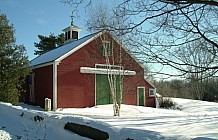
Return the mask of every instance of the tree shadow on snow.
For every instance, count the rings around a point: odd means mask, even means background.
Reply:
[[[120,138],[123,139],[139,140],[143,139],[144,140],[182,140],[186,139],[187,140],[191,139],[184,136],[178,135],[165,136],[161,135],[161,133],[153,131],[145,130],[136,129],[130,128],[124,128],[119,131]]]
[[[202,137],[198,137],[191,140],[216,140],[218,139],[208,138]]]

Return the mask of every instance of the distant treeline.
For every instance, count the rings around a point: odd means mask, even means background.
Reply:
[[[157,93],[162,94],[160,95],[170,97],[185,98],[196,99],[200,100],[209,101],[218,101],[218,78],[216,77],[214,78],[203,79],[199,80],[195,79],[183,80],[179,80],[161,81],[155,81],[155,85],[157,89]]]

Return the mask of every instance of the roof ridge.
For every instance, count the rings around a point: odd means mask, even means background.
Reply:
[[[96,33],[92,33],[88,35],[84,36],[83,37],[76,40],[68,43],[66,44],[64,44],[55,48],[52,49],[46,52],[44,52],[46,53],[53,50],[64,46],[67,45],[74,43],[83,39],[89,36],[91,36],[98,33],[97,31]],[[43,54],[44,54],[44,53],[43,53]]]
[[[59,58],[63,55],[74,49],[78,46],[82,44],[90,39],[94,36],[95,36],[101,32],[102,31],[97,31],[99,32],[92,33],[81,38],[72,42],[63,45],[50,50],[38,56],[30,61],[30,66],[35,66],[43,64],[54,61],[55,60]]]
[[[61,47],[63,47],[70,44],[74,43],[83,39],[89,36],[91,36],[95,34],[97,34],[102,31],[97,31],[99,32],[92,33],[82,37],[83,38],[79,38],[79,39],[66,44],[64,44],[60,46],[59,46],[47,51],[44,53],[40,55],[39,55],[30,61],[31,62],[41,56],[46,54],[47,53],[51,52],[52,51]]]

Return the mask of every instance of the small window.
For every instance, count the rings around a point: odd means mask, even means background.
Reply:
[[[70,31],[68,31],[68,36],[67,38],[69,41],[70,37]]]
[[[65,32],[65,42],[67,39],[67,32]]]
[[[103,42],[100,46],[100,52],[102,56],[112,56],[113,54],[113,47],[112,43],[111,43],[108,41],[103,41]]]
[[[149,96],[153,97],[154,95],[155,97],[155,91],[157,90],[153,89],[149,89]]]
[[[76,39],[77,41],[78,37],[78,32],[74,31],[72,31],[72,39]]]

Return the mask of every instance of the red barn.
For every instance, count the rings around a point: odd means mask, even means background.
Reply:
[[[118,75],[122,75],[122,78],[117,78],[117,87],[122,82],[123,90],[123,96],[122,103],[125,104],[155,107],[155,88],[148,81],[144,79],[144,68],[122,45],[116,38],[107,31],[103,31],[88,35],[82,38],[78,39],[80,29],[73,25],[63,30],[65,33],[65,45],[59,47],[45,53],[37,57],[30,62],[33,69],[31,74],[28,77],[28,83],[27,92],[25,96],[25,101],[30,104],[37,105],[44,107],[45,102],[45,98],[51,98],[53,111],[59,108],[76,108],[91,107],[97,105],[111,103],[109,84],[107,75],[109,74],[108,68],[110,69],[110,73]],[[107,65],[109,61],[111,65]]]

